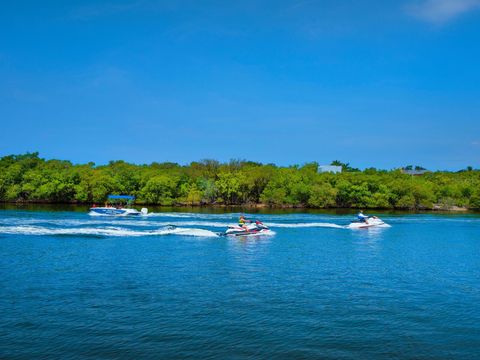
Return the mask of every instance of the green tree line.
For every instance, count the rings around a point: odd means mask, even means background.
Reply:
[[[457,172],[427,172],[422,176],[407,175],[398,170],[385,171],[372,168],[361,171],[338,161],[331,163],[343,166],[344,171],[338,174],[319,173],[317,163],[284,167],[247,161],[233,160],[225,164],[214,160],[205,160],[184,165],[173,163],[152,163],[148,165],[139,165],[113,160],[107,165],[97,166],[93,163],[77,164],[62,160],[46,160],[39,157],[38,152],[19,155],[11,155],[0,158],[0,201],[9,202],[98,203],[103,203],[108,194],[128,194],[136,196],[137,203],[163,205],[262,205],[275,207],[350,208],[417,209],[450,208],[454,206],[480,209],[480,171],[471,169]]]

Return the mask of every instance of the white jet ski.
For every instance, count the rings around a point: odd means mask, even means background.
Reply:
[[[379,218],[375,216],[367,217],[369,218],[365,221],[354,221],[350,223],[347,227],[353,229],[358,229],[374,227],[390,227],[390,225],[386,224],[384,221]]]
[[[227,231],[223,235],[232,236],[248,236],[265,234],[270,233],[269,227],[265,225],[259,221],[254,221],[256,222],[249,223],[244,227],[236,225],[229,225]]]

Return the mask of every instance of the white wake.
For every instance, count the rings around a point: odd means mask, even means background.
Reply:
[[[218,234],[208,230],[189,228],[166,228],[162,229],[139,231],[116,227],[94,228],[65,228],[55,229],[38,226],[4,226],[0,228],[0,234],[11,234],[34,235],[79,235],[102,236],[114,236],[118,237],[125,236],[133,236],[137,237],[144,236],[179,235],[187,236],[204,237],[218,237]]]

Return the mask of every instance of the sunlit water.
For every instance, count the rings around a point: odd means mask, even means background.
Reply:
[[[271,236],[230,238],[217,235],[235,221],[237,214],[158,213],[142,218],[101,218],[75,212],[2,210],[0,216],[0,357],[5,359],[188,358],[204,359],[283,358],[380,359],[400,358],[423,359],[475,359],[480,357],[480,215],[380,215],[391,228],[352,230],[345,228],[352,216],[320,214],[261,215],[260,219],[272,227]]]

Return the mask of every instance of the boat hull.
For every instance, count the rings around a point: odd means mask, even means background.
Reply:
[[[135,209],[123,208],[117,209],[119,208],[109,207],[91,207],[90,210],[89,215],[96,216],[138,216],[142,213]]]

